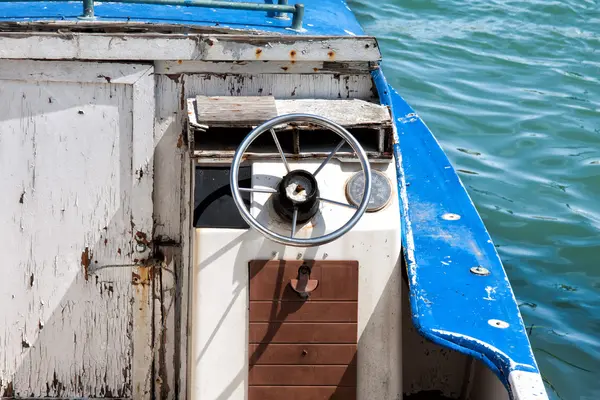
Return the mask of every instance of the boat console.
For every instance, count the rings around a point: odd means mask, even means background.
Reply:
[[[197,151],[196,192],[202,194],[196,199],[192,322],[192,393],[194,399],[317,399],[396,398],[402,394],[402,351],[400,225],[394,165],[390,156],[391,120],[388,108],[362,100],[277,100],[273,98],[197,97],[189,101],[188,113]],[[233,153],[228,145],[240,130],[247,133]],[[220,146],[209,131],[222,128]],[[200,112],[208,107],[214,110],[213,115]],[[210,138],[210,151],[203,139]],[[228,112],[217,112],[219,106]]]

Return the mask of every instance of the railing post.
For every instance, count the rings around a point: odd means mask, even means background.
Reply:
[[[279,12],[281,13],[276,13],[276,18],[284,19],[288,19],[287,13],[283,12]],[[288,5],[288,0],[278,0],[278,5]]]
[[[95,18],[94,11],[94,0],[83,0],[83,13],[82,17],[79,18],[83,19],[93,19]]]
[[[292,23],[292,29],[300,31],[302,28],[304,13],[304,5],[302,4],[297,4],[299,3],[295,4],[295,12],[293,16]]]

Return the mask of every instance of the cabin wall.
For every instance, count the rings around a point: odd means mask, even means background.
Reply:
[[[3,277],[0,281],[0,344],[0,396],[5,397],[145,397],[150,387],[151,361],[150,342],[152,333],[151,278],[153,267],[146,264],[152,252],[145,243],[152,233],[152,142],[147,133],[153,131],[154,89],[152,65],[0,60],[0,174],[4,187],[0,202],[0,241],[3,254]]]

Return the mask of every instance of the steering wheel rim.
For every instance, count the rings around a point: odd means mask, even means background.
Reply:
[[[331,120],[316,115],[300,113],[295,113],[275,117],[252,130],[239,145],[234,155],[230,171],[230,183],[234,202],[244,220],[253,228],[269,239],[277,243],[299,247],[310,247],[317,246],[332,242],[345,234],[355,226],[366,211],[371,193],[371,169],[365,151],[357,140],[344,128]],[[273,130],[276,126],[293,121],[310,122],[331,130],[343,139],[340,143],[329,155],[318,168],[314,174],[315,177],[323,166],[327,164],[344,143],[348,143],[356,154],[360,162],[365,178],[364,192],[362,199],[353,216],[343,225],[331,233],[320,236],[308,238],[294,238],[296,221],[292,220],[292,237],[286,237],[261,225],[245,206],[241,195],[238,183],[238,174],[243,155],[255,139],[267,131],[271,132],[289,175],[290,170],[286,159]],[[354,208],[346,204],[320,198],[320,200]],[[246,191],[274,193],[266,190],[250,190]]]

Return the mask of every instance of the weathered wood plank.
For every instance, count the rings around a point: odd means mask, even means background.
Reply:
[[[363,61],[341,62],[319,61],[308,61],[298,62],[290,60],[291,61],[270,61],[267,63],[260,61],[159,61],[155,63],[155,72],[158,74],[179,74],[186,73],[191,74],[204,73],[227,74],[266,74],[270,73],[285,74],[366,74],[375,68],[376,63]]]
[[[196,118],[199,123],[211,126],[248,126],[257,125],[262,123],[277,116],[277,108],[275,104],[275,99],[271,96],[196,96]]]
[[[146,60],[150,61],[163,60],[192,60],[225,61],[257,60],[264,61],[338,61],[378,61],[381,57],[376,40],[371,37],[324,37],[290,36],[199,34],[157,34],[153,33],[141,34],[116,34],[100,33],[92,35],[84,33],[12,32],[0,32],[0,59],[41,59],[60,60],[64,59],[83,60]]]
[[[282,100],[277,99],[275,102],[277,109],[277,114],[282,115],[294,113],[304,113],[318,115],[331,120],[345,127],[371,127],[385,125],[391,125],[391,117],[388,107],[358,99],[347,100],[343,99],[327,100],[314,99]]]
[[[298,75],[276,74],[238,75],[196,74],[173,78],[183,80],[185,88],[185,95],[187,99],[200,94],[207,96],[272,96],[278,99],[351,99],[374,100],[378,97],[374,96],[372,79],[369,74],[344,75],[340,74]]]

